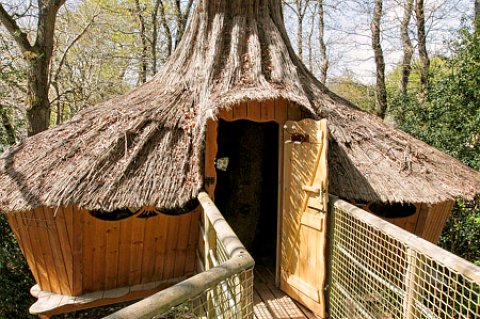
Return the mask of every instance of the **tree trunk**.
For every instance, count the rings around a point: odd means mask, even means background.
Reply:
[[[418,99],[421,104],[425,104],[428,87],[429,75],[430,62],[426,45],[426,30],[425,25],[424,4],[424,0],[416,0],[416,9],[415,7],[417,26],[418,48],[420,63],[420,86],[419,90]]]
[[[147,80],[148,60],[147,62],[148,48],[148,44],[146,34],[146,26],[144,14],[143,9],[140,5],[139,0],[136,0],[135,3],[136,7],[136,11],[140,24],[140,36],[142,47],[141,55],[140,60],[139,79],[139,83],[145,83]]]
[[[476,35],[480,35],[480,0],[475,0],[474,7],[474,31]]]
[[[181,0],[175,0],[175,7],[176,21],[177,31],[176,36],[175,47],[177,47],[181,40],[185,31],[186,26],[188,18],[193,2],[193,0],[189,0],[187,4],[184,12],[182,12],[181,4]]]
[[[303,61],[303,22],[304,14],[303,1],[301,0],[296,0],[297,20],[297,37],[298,55],[301,61],[302,59]]]
[[[10,145],[14,144],[16,141],[16,137],[15,130],[10,118],[7,114],[7,112],[4,107],[4,106],[0,104],[0,116],[2,121],[2,125],[5,131],[6,135],[6,142],[9,146]]]
[[[372,20],[371,24],[372,40],[372,47],[374,52],[376,68],[376,101],[375,106],[377,115],[384,120],[387,108],[387,98],[385,80],[385,64],[384,59],[383,50],[381,46],[381,20],[383,12],[383,4],[382,0],[375,0],[375,6]]]
[[[406,0],[404,6],[404,11],[400,29],[403,48],[403,59],[401,67],[401,75],[399,83],[399,90],[402,97],[404,98],[407,96],[409,79],[411,72],[411,63],[414,51],[409,34],[409,26],[413,9],[414,0]]]
[[[328,73],[329,63],[327,52],[327,48],[325,42],[325,36],[324,29],[325,31],[324,10],[324,0],[318,0],[319,12],[318,10],[319,22],[319,31],[318,36],[319,40],[320,56],[321,61],[320,64],[320,80],[322,83],[326,83]]]
[[[156,0],[154,8],[152,14],[152,36],[151,43],[152,65],[152,73],[155,74],[158,72],[157,51],[158,25],[158,14],[161,0]]]
[[[49,81],[49,71],[54,42],[54,33],[57,13],[60,7],[64,4],[65,0],[39,0],[39,8],[35,44],[32,46],[29,41],[26,33],[22,31],[12,16],[8,14],[0,3],[0,20],[14,39],[28,65],[27,77],[28,85],[27,114],[27,119],[29,123],[28,134],[30,136],[45,130],[49,128],[50,120]]]
[[[307,47],[308,45],[308,64],[309,70],[313,72],[313,38],[315,27],[315,23],[316,13],[318,9],[318,5],[315,5],[315,7],[311,15],[310,20],[310,29],[308,35],[308,42]]]
[[[301,74],[301,78],[312,76],[300,62],[291,45],[286,32],[283,19],[282,4],[281,0],[197,0],[196,8],[183,39],[161,72],[157,80],[163,83],[176,83],[180,74],[182,81],[188,81],[187,87],[198,87],[200,80],[205,88],[201,90],[195,90],[191,98],[200,103],[212,103],[206,101],[209,95],[203,92],[216,92],[220,94],[230,91],[237,86],[243,86],[247,83],[252,86],[265,87],[266,83],[291,83],[292,79],[297,79],[292,74]],[[262,93],[258,89],[257,94]]]
[[[50,103],[48,94],[49,90],[48,84],[49,80],[49,68],[52,49],[38,45],[32,54],[32,58],[27,58],[28,62],[27,78],[28,86],[28,102],[27,117],[29,124],[28,135],[30,136],[43,131],[49,128],[50,120]]]
[[[173,49],[173,38],[171,30],[166,17],[165,7],[163,1],[161,0],[157,0],[159,4],[160,15],[161,19],[162,26],[164,30],[166,38],[167,43],[166,44],[167,50],[166,54],[168,59],[172,53]]]

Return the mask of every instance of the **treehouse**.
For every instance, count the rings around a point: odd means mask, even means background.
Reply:
[[[480,174],[440,151],[390,126],[332,93],[310,73],[294,53],[284,27],[280,1],[200,0],[197,4],[187,30],[177,50],[155,78],[125,95],[84,110],[64,124],[26,139],[1,156],[0,204],[17,238],[37,283],[32,292],[40,301],[31,308],[31,313],[49,315],[146,296],[213,266],[199,258],[209,253],[205,248],[206,219],[198,202],[198,194],[204,189],[257,262],[273,270],[277,286],[320,316],[325,316],[325,283],[328,276],[326,265],[328,198],[332,194],[366,209],[429,241],[437,241],[456,197],[472,198],[480,191]]]

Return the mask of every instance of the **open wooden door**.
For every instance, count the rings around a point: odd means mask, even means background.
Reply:
[[[326,120],[316,121],[309,118],[298,122],[290,121],[286,123],[284,138],[284,186],[281,246],[281,276],[280,281],[281,289],[292,297],[306,306],[321,318],[326,318],[325,305],[326,262],[325,258],[327,226],[326,219],[328,195],[327,154],[328,145],[327,126]]]

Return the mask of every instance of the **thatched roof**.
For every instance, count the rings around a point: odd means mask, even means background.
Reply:
[[[315,117],[328,119],[331,138],[329,159],[331,192],[346,198],[368,201],[413,202],[435,203],[460,196],[470,198],[480,192],[480,174],[447,155],[385,124],[377,118],[359,110],[347,101],[330,92],[308,72],[292,50],[284,27],[280,0],[198,0],[194,14],[181,44],[160,73],[151,81],[127,94],[83,111],[69,121],[55,128],[29,138],[8,150],[0,159],[0,208],[6,211],[22,211],[41,205],[54,206],[76,205],[87,208],[109,210],[150,205],[163,209],[180,208],[196,197],[203,184],[203,155],[207,120],[217,115],[221,110],[248,100],[286,99],[301,106]]]

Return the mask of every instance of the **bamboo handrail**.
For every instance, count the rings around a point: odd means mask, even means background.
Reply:
[[[213,202],[205,192],[201,192],[198,197],[199,201],[216,232],[218,239],[222,241],[230,258],[229,260],[205,272],[200,273],[178,284],[155,294],[136,303],[122,309],[104,318],[105,319],[125,319],[130,318],[148,319],[168,311],[172,308],[185,302],[199,295],[207,289],[215,286],[226,279],[245,270],[251,269],[254,265],[254,261]]]

